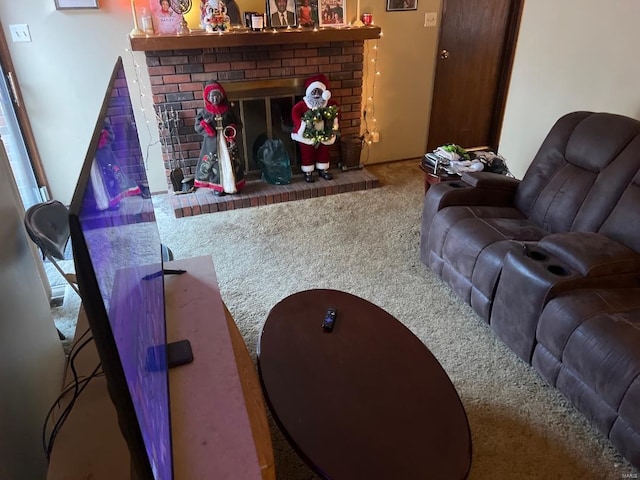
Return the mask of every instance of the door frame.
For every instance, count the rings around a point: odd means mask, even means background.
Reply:
[[[2,25],[0,21],[0,64],[6,76],[11,78],[0,79],[6,82],[12,97],[13,107],[21,133],[37,185],[41,191],[45,190],[46,196],[50,198],[49,184],[43,167],[21,92]],[[54,294],[43,264],[43,259],[34,243],[30,241],[30,249],[47,298],[51,299]],[[0,156],[6,159],[7,168],[11,168],[3,143],[0,140]],[[20,199],[17,184],[16,186],[16,193]]]
[[[3,80],[7,82],[13,101],[13,105],[32,169],[39,189],[45,188],[49,197],[49,185],[37,146],[26,108],[24,102],[6,38],[1,21],[0,22],[0,62],[7,77]]]
[[[490,147],[495,151],[497,151],[506,106],[506,102],[513,66],[517,41],[524,5],[524,0],[512,0],[511,7],[507,21],[507,28],[503,53],[501,61],[501,71],[499,76],[499,80],[489,133]]]

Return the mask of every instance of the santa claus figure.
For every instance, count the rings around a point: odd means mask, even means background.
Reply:
[[[338,107],[335,101],[331,101],[331,94],[327,77],[321,74],[308,78],[305,82],[305,95],[301,101],[295,104],[292,110],[293,130],[290,138],[299,143],[301,155],[301,168],[304,174],[305,181],[309,183],[313,182],[313,171],[317,170],[319,176],[327,180],[332,179],[332,175],[328,171],[330,163],[329,154],[329,146],[335,143],[339,126],[338,115]]]

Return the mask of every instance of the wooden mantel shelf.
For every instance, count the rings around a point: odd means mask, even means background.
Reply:
[[[138,51],[187,50],[193,49],[266,45],[317,43],[344,41],[378,39],[381,34],[381,28],[377,26],[366,26],[362,27],[325,28],[311,29],[294,28],[280,29],[269,29],[259,32],[243,30],[215,33],[207,33],[203,31],[198,31],[185,35],[166,35],[130,36],[131,50]]]

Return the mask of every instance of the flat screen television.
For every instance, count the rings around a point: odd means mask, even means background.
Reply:
[[[69,214],[73,254],[82,302],[102,365],[110,397],[117,411],[119,424],[131,456],[132,478],[139,479],[171,480],[173,476],[168,369],[169,364],[166,332],[163,263],[162,247],[146,176],[145,165],[139,141],[122,60],[117,58],[73,197]]]

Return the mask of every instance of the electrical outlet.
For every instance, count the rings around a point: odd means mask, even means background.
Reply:
[[[428,12],[426,13],[425,14],[425,18],[424,27],[435,27],[437,24],[437,12]]]
[[[9,26],[13,43],[22,42],[31,42],[31,38],[28,26],[27,24],[13,24]]]
[[[380,136],[379,132],[375,131],[371,133],[371,141],[372,143],[376,143],[379,142],[380,138]]]

